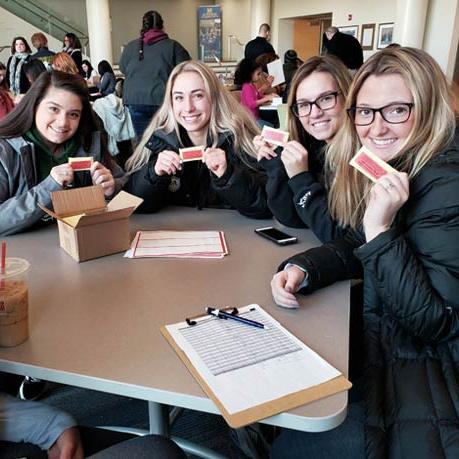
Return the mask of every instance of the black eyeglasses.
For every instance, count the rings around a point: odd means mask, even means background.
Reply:
[[[366,126],[372,124],[375,118],[375,114],[379,112],[385,121],[391,124],[400,124],[406,122],[410,117],[412,108],[415,103],[393,103],[377,109],[368,107],[351,107],[347,111],[356,126]]]
[[[328,110],[335,107],[337,101],[337,97],[340,93],[339,91],[335,91],[321,96],[315,100],[310,102],[306,101],[295,103],[291,106],[291,110],[296,117],[300,117],[309,116],[312,110],[313,105],[315,105],[321,110]]]

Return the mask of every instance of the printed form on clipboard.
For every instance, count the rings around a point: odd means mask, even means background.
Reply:
[[[241,427],[287,410],[349,389],[352,385],[341,373],[288,331],[257,304],[238,308],[238,316],[263,324],[267,328],[258,328],[233,320],[223,320],[216,317],[207,315],[183,322],[162,327],[160,330],[206,393],[216,404],[231,427]]]
[[[222,258],[229,253],[223,231],[176,231],[160,230],[158,231],[138,231],[132,242],[131,247],[126,253],[124,257],[133,258],[153,257],[168,258]]]

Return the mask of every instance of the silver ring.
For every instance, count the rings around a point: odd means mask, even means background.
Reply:
[[[392,188],[394,188],[394,185],[390,182],[386,184],[385,183],[384,188],[388,191]]]

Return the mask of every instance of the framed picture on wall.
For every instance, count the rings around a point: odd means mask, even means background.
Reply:
[[[371,50],[373,49],[374,41],[375,29],[375,25],[374,23],[372,24],[362,24],[361,39],[360,38],[361,45],[363,50]]]
[[[378,49],[382,49],[386,47],[392,43],[393,41],[393,37],[394,23],[381,23],[380,25],[379,23],[378,38],[377,47]]]
[[[358,36],[359,26],[357,25],[353,25],[351,26],[344,26],[338,27],[339,31],[346,34],[350,35],[357,39],[359,38]]]

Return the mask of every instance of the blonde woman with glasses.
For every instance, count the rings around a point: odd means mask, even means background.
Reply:
[[[274,445],[273,457],[337,457],[346,458],[369,457],[414,458],[456,457],[459,449],[459,150],[455,116],[448,84],[437,63],[424,51],[404,47],[386,49],[372,56],[359,70],[350,89],[346,104],[349,115],[331,143],[327,153],[327,168],[332,171],[328,201],[332,217],[350,229],[345,237],[297,255],[284,262],[270,284],[276,304],[289,308],[299,307],[296,292],[309,293],[340,280],[364,276],[363,339],[364,355],[361,378],[354,379],[348,418],[340,427],[328,433],[310,435],[284,431]],[[348,163],[362,145],[395,168],[396,172],[385,174],[374,184]],[[363,384],[362,397],[358,402],[358,390]]]
[[[140,143],[126,165],[127,171],[131,174],[126,190],[143,198],[144,202],[140,210],[146,212],[155,212],[167,205],[226,208],[235,208],[243,215],[254,218],[269,218],[271,214],[267,206],[264,184],[264,175],[257,171],[256,153],[251,140],[259,131],[254,121],[221,84],[213,71],[204,64],[196,61],[187,61],[176,66],[168,80],[164,102],[146,130]],[[203,161],[180,162],[179,148],[204,146]]]
[[[344,103],[351,80],[348,70],[340,60],[332,56],[316,56],[307,60],[297,71],[292,81],[288,101],[288,125],[290,140],[281,147],[277,148],[267,142],[260,136],[254,137],[254,143],[257,149],[261,167],[267,172],[268,180],[266,188],[269,208],[277,219],[287,226],[300,227],[309,227],[323,243],[343,234],[345,230],[329,216],[327,198],[327,191],[325,185],[324,168],[326,147],[331,141],[342,124],[345,116]]]

